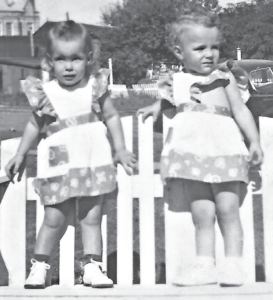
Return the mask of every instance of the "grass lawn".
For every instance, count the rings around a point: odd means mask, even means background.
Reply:
[[[0,140],[21,136],[31,113],[27,105],[18,107],[15,102],[15,105],[0,107]],[[155,208],[156,264],[156,283],[165,283],[165,254],[164,221],[164,203],[162,198],[155,198]],[[108,215],[108,272],[109,276],[116,282],[116,254],[117,248],[116,243],[116,233],[117,229],[116,218],[116,193],[107,196],[107,203],[106,208]],[[255,195],[253,200],[254,208],[255,234],[256,260],[256,276],[258,281],[264,281],[264,261],[263,238],[262,203],[261,195]],[[147,96],[140,97],[133,94],[129,99],[120,98],[113,101],[121,116],[135,115],[137,109],[153,103],[154,99]],[[35,231],[35,224],[36,206],[34,201],[27,201],[27,221],[26,225],[27,239],[27,255],[26,259],[27,267],[27,272],[29,272],[30,263],[34,250],[36,232]],[[133,225],[134,274],[134,283],[139,283],[139,206],[138,199],[134,199],[133,204],[133,212],[134,216]],[[82,253],[82,245],[80,235],[80,227],[77,225],[76,236],[75,263],[75,278],[79,277],[79,268],[78,263]],[[154,160],[158,163],[162,147],[162,134],[154,133]],[[54,283],[58,283],[58,262],[59,258],[58,247],[56,247],[52,259],[52,278]],[[29,155],[27,165],[27,176],[32,177],[36,175],[36,156]],[[3,262],[1,264],[1,254],[0,257],[0,285],[7,285],[7,273],[5,272]],[[133,145],[134,153],[138,154],[137,143],[137,120],[134,116],[134,138]],[[258,171],[252,170],[251,173],[252,180],[256,182],[258,191],[260,184]]]

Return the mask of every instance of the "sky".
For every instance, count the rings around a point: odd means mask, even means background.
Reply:
[[[66,11],[69,15],[69,18],[75,21],[90,24],[101,24],[101,10],[106,9],[114,3],[122,3],[122,0],[36,0],[36,10],[40,11],[41,26],[46,20],[53,21],[60,21],[66,19]]]
[[[108,8],[115,3],[122,3],[122,0],[36,0],[36,8],[40,13],[41,22],[40,25],[41,25],[48,20],[51,21],[60,21],[66,19],[66,11],[69,15],[69,18],[75,21],[84,23],[89,24],[93,24],[97,25],[101,24],[101,11]],[[220,5],[224,6],[228,3],[235,3],[240,1],[238,0],[219,0]]]

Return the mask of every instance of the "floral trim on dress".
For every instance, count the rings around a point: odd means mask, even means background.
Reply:
[[[231,117],[232,115],[230,109],[226,107],[213,105],[200,104],[195,102],[187,102],[189,103],[184,103],[179,105],[177,109],[177,113],[186,112],[202,112],[204,113],[215,114],[223,116]]]
[[[44,115],[49,115],[54,117],[58,117],[50,101],[44,91],[40,79],[30,76],[25,79],[23,88],[26,95],[29,101],[29,103],[33,110],[37,115],[41,117]]]
[[[168,178],[183,178],[213,183],[217,183],[229,181],[243,181],[248,183],[248,172],[249,166],[248,157],[244,155],[221,156],[217,157],[200,156],[190,153],[179,154],[172,150],[168,154],[168,156],[161,156],[161,176],[164,182]]]
[[[95,75],[95,80],[93,81],[92,92],[92,108],[95,113],[99,115],[101,120],[101,115],[100,98],[102,98],[106,97],[110,95],[108,89],[108,78],[110,74],[110,70],[108,69],[103,68],[98,71]]]
[[[34,179],[33,184],[35,191],[39,194],[41,201],[41,205],[53,205],[64,202],[66,200],[73,197],[92,196],[96,196],[102,194],[108,193],[112,191],[116,188],[116,169],[112,164],[107,166],[103,166],[97,167],[93,169],[89,168],[78,168],[70,169],[68,174],[64,175],[47,178],[43,179],[39,178]]]

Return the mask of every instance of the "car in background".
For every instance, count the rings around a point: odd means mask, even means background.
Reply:
[[[273,117],[273,61],[269,60],[253,59],[236,60],[235,62],[246,71],[248,78],[248,82],[250,97],[246,104],[252,113],[254,118],[257,125],[259,124],[259,117],[262,116],[269,117]]]

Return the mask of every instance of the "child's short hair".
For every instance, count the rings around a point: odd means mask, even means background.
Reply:
[[[211,11],[209,11],[202,7],[198,7],[193,9],[186,9],[180,13],[175,21],[167,26],[167,30],[168,34],[167,41],[169,49],[173,51],[173,47],[179,43],[181,37],[187,28],[191,25],[202,25],[209,28],[214,27],[219,28],[219,20],[218,15]]]
[[[91,50],[91,39],[90,34],[85,26],[79,23],[77,23],[71,20],[61,22],[57,23],[54,27],[49,30],[47,42],[47,52],[49,53],[51,52],[52,42],[57,39],[61,40],[70,41],[76,39],[82,39],[84,43],[86,52],[90,52]]]
[[[48,71],[52,71],[48,61],[48,54],[50,54],[52,50],[52,44],[54,40],[60,40],[69,41],[77,39],[81,39],[83,41],[86,53],[92,52],[94,60],[94,52],[98,56],[100,45],[99,40],[93,40],[90,34],[85,26],[79,23],[77,23],[71,20],[56,23],[56,25],[50,29],[48,33],[47,42],[46,55],[42,62],[42,69]],[[95,52],[94,50],[95,47]]]

